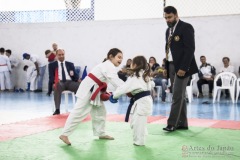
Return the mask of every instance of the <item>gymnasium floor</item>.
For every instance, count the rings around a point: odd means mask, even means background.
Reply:
[[[199,99],[195,98],[191,104],[188,104],[189,130],[178,130],[168,134],[161,129],[166,126],[167,119],[170,109],[170,102],[163,103],[157,100],[154,101],[153,115],[148,120],[148,129],[149,133],[147,137],[146,145],[141,147],[134,146],[132,143],[132,133],[128,123],[123,122],[125,113],[128,105],[128,97],[121,97],[118,104],[112,104],[106,101],[106,106],[108,114],[106,130],[110,135],[115,137],[115,141],[100,140],[92,135],[90,116],[84,120],[70,137],[73,146],[67,146],[58,139],[68,114],[64,110],[63,105],[61,111],[63,114],[56,116],[52,116],[52,112],[53,98],[45,96],[45,93],[38,93],[26,92],[22,93],[0,92],[0,160],[56,160],[77,160],[81,159],[86,160],[152,160],[205,159],[240,159],[240,103],[232,104],[229,99],[223,99],[218,103],[212,104],[212,100],[207,98]],[[72,107],[71,97],[69,97],[69,111]],[[204,102],[210,102],[205,105]]]

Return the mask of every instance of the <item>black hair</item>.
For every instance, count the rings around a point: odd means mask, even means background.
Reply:
[[[45,53],[46,56],[48,54],[52,51],[50,50],[46,50]]]
[[[156,58],[154,57],[150,57],[149,60],[150,63],[150,59],[154,59],[155,63],[157,63]]]
[[[224,61],[225,58],[226,60],[227,58],[228,62],[230,62],[230,58],[228,57],[223,57],[222,61]]]
[[[4,48],[0,48],[0,52],[2,53],[6,51],[5,50]]]
[[[167,60],[166,59],[165,57],[163,60],[163,61],[165,64]]]
[[[7,49],[5,52],[9,53],[11,56],[11,52],[12,53],[10,49]]]
[[[144,70],[143,77],[144,81],[146,82],[150,81],[147,78],[148,75],[149,77],[150,73],[150,66],[147,62],[146,58],[143,56],[135,56],[137,57],[133,58],[132,63],[132,65],[136,65],[137,66],[133,69],[130,69],[131,73],[132,71],[132,76],[135,72],[136,74],[137,75],[135,76],[140,77],[139,73],[142,68]]]
[[[111,58],[110,57],[111,54],[114,58],[118,53],[122,53],[122,51],[116,48],[111,48],[113,49],[110,49],[107,55],[107,59]]]
[[[105,59],[101,62],[105,62],[107,59],[108,58],[103,58]]]
[[[28,65],[25,65],[23,68],[24,71],[26,71],[28,67]]]
[[[128,64],[128,61],[130,60],[132,64],[132,60],[133,59],[128,59],[126,63],[126,67],[129,68],[130,68],[131,64]]]
[[[206,58],[206,57],[202,55],[201,57],[200,55],[200,60],[202,58]]]
[[[177,13],[177,11],[175,7],[171,6],[168,6],[164,8],[164,12],[168,14],[174,13],[172,14],[176,15]]]

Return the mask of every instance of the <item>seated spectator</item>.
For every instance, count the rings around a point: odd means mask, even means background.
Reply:
[[[126,65],[124,65],[122,69],[118,72],[118,77],[124,81],[125,82],[126,81],[128,76],[129,76],[128,70],[126,69],[129,69],[132,62],[132,59],[128,59],[126,63]]]
[[[32,66],[25,65],[23,68],[23,70],[27,72],[27,87],[26,91],[35,91],[37,87],[37,72],[36,67],[32,65]]]
[[[202,63],[199,69],[198,76],[199,76],[199,80],[197,82],[198,89],[199,93],[198,98],[202,98],[203,97],[202,86],[204,84],[208,84],[209,86],[209,98],[212,98],[213,85],[214,81],[214,76],[216,75],[216,71],[214,67],[215,66],[210,66],[212,65],[206,62],[206,58],[205,56],[201,56],[200,59],[201,63]]]
[[[155,57],[150,57],[149,60],[149,64],[151,68],[151,72],[155,71],[156,68],[161,66],[156,62],[156,61]]]
[[[155,70],[151,72],[150,76],[152,77],[154,82],[155,82],[155,86],[162,86],[162,102],[165,102],[166,97],[166,93],[165,91],[167,88],[167,77],[163,75],[163,71],[165,67],[165,65],[166,59],[164,58],[163,60],[162,67],[159,66],[155,68]],[[151,65],[154,66],[154,65],[155,64]]]
[[[151,73],[152,78],[153,76],[153,81],[155,82],[155,86],[162,86],[162,102],[165,102],[166,97],[166,93],[168,81],[166,76],[164,76],[163,71],[165,67],[165,64],[166,60],[164,57],[163,61],[162,66],[161,68],[160,66],[156,68],[154,72]]]
[[[49,80],[51,84],[54,84],[54,97],[55,107],[56,109],[53,115],[57,115],[60,114],[60,107],[61,99],[61,95],[64,90],[68,90],[74,92],[75,94],[78,89],[80,83],[79,76],[76,71],[73,63],[66,61],[65,60],[65,51],[62,49],[58,49],[56,53],[57,58],[58,60],[54,62],[49,64]]]
[[[222,61],[224,66],[220,68],[219,72],[221,73],[222,72],[229,72],[234,73],[234,66],[230,65],[230,61],[229,57],[223,57]],[[229,98],[230,94],[229,95],[229,91],[227,88],[225,91],[225,98]],[[221,79],[218,79],[217,82],[217,86],[222,86],[222,82]]]

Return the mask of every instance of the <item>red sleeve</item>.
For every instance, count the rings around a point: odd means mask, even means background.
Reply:
[[[54,60],[56,56],[54,53],[51,53],[49,57],[48,58],[49,63],[50,62]]]

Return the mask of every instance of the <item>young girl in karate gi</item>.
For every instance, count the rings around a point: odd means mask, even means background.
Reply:
[[[110,136],[105,133],[106,111],[104,104],[101,98],[102,98],[101,92],[106,90],[107,85],[105,84],[110,83],[116,88],[124,83],[118,76],[116,67],[117,67],[121,64],[123,57],[122,53],[118,48],[113,48],[108,52],[107,56],[107,60],[93,68],[93,69],[85,79],[81,83],[76,94],[77,100],[73,110],[68,117],[61,136],[59,137],[65,144],[71,145],[70,140],[69,142],[68,136],[72,134],[74,130],[81,121],[86,118],[89,113],[91,113],[92,122],[93,128],[93,134],[99,137],[99,139],[103,139],[114,140],[114,138]]]
[[[151,115],[152,111],[153,102],[152,98],[150,94],[151,89],[154,87],[154,82],[150,80],[150,67],[147,62],[146,58],[143,56],[138,56],[133,59],[130,70],[132,73],[124,84],[117,88],[116,90],[110,98],[111,103],[117,102],[117,99],[122,95],[127,93],[131,93],[132,97],[129,108],[130,118],[130,125],[133,130],[133,144],[139,146],[141,146],[145,144],[145,139],[147,132],[147,126],[146,128],[147,120],[147,116]],[[125,121],[128,121],[128,115],[129,117],[128,113]]]

